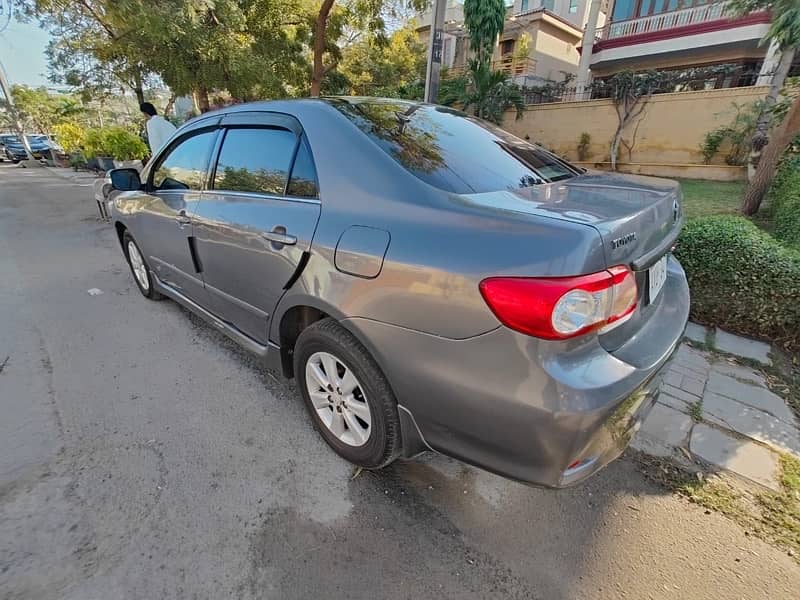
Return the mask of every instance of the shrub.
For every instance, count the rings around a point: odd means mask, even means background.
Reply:
[[[591,135],[587,132],[583,132],[580,137],[579,142],[577,146],[577,150],[578,160],[582,161],[586,161],[591,155],[590,151],[591,139]]]
[[[145,158],[149,152],[144,142],[135,134],[122,127],[115,126],[103,128],[87,130],[84,140],[86,158],[103,157],[111,157],[117,160],[132,160]]]
[[[727,165],[744,165],[750,151],[750,141],[756,126],[758,117],[763,107],[762,101],[744,105],[732,103],[736,113],[732,121],[729,125],[722,126],[707,133],[699,149],[705,164],[709,164],[717,153],[725,146],[728,151],[724,159]]]
[[[800,253],[785,246],[743,217],[728,215],[697,218],[687,223],[679,241],[676,254],[686,271],[692,296],[692,316],[699,321],[716,325],[729,330],[778,342],[789,348],[800,349]]]
[[[785,243],[800,249],[800,155],[787,153],[782,161],[769,192],[770,205],[775,224],[774,233],[776,237]]]
[[[64,122],[53,126],[53,132],[56,137],[57,142],[59,143],[66,153],[71,153],[79,151],[84,142],[85,134],[84,128],[73,122]]]

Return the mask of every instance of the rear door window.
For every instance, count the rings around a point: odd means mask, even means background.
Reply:
[[[291,165],[298,139],[294,133],[286,129],[274,128],[233,128],[228,130],[225,136],[217,163],[214,178],[214,189],[218,191],[233,191],[265,194],[270,195],[284,195]]]
[[[298,148],[290,179],[287,188],[287,195],[291,196],[309,198],[317,197],[318,193],[316,171],[307,141],[304,137]]]
[[[329,101],[385,152],[410,172],[427,183],[444,190],[461,194],[480,193],[512,189],[566,179],[581,174],[580,170],[539,147],[523,141],[492,125],[452,109],[400,101],[347,100],[342,99]]]

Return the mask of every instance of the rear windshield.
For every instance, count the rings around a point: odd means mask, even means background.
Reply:
[[[350,120],[383,150],[409,171],[427,183],[444,190],[460,194],[481,193],[519,188],[574,177],[582,172],[578,169],[539,147],[519,139],[496,127],[455,110],[442,107],[399,101],[349,100],[331,100],[332,105]]]

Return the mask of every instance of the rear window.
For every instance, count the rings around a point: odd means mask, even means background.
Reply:
[[[427,183],[441,189],[460,194],[481,193],[525,187],[545,182],[558,181],[578,175],[581,171],[539,147],[519,139],[496,127],[460,112],[448,108],[397,101],[349,100],[331,100],[332,105],[350,120],[382,149],[410,172]]]

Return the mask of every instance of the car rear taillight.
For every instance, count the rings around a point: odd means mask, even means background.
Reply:
[[[632,271],[624,266],[617,266],[602,272],[575,277],[539,278],[500,277],[484,279],[480,284],[480,291],[487,304],[502,323],[515,330],[537,337],[550,340],[571,338],[622,320],[632,314],[637,305],[637,286]]]

